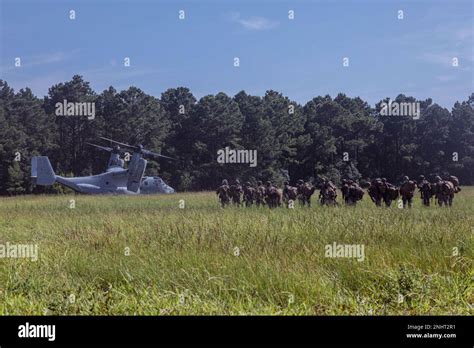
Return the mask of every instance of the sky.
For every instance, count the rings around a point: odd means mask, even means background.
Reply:
[[[166,89],[181,86],[188,87],[197,98],[223,91],[232,96],[243,89],[249,94],[263,96],[266,90],[273,89],[302,104],[319,95],[335,96],[341,92],[351,97],[359,96],[372,105],[385,98],[394,98],[401,93],[421,99],[432,98],[434,102],[450,109],[455,102],[465,100],[474,90],[474,0],[411,0],[407,1],[359,0],[307,1],[263,0],[173,0],[94,0],[71,1],[59,0],[0,0],[0,77],[16,90],[29,86],[38,97],[45,96],[52,85],[70,80],[76,74],[82,75],[98,94],[111,85],[120,91],[133,85],[158,98]],[[21,67],[15,67],[15,60],[21,57]],[[75,10],[75,20],[70,19],[70,10]],[[124,66],[125,57],[130,58],[130,66]],[[349,66],[343,66],[343,58],[348,58]],[[185,19],[179,19],[180,10],[184,11]],[[294,19],[289,19],[289,11],[294,11]],[[236,56],[239,60],[239,67],[234,66]],[[454,57],[459,66],[453,66]]]

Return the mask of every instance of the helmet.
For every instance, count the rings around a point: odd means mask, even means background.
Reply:
[[[298,184],[302,184],[305,182],[301,179],[299,179],[298,182]]]
[[[266,184],[268,186],[272,185],[272,182],[271,181],[267,181]]]
[[[384,177],[380,180],[382,180],[382,182],[386,182],[388,180]]]
[[[404,176],[403,179],[405,181],[409,181],[409,177],[408,176]]]
[[[228,181],[225,179],[223,180],[222,181],[222,185],[228,185]]]
[[[425,179],[425,176],[424,175],[420,175],[419,178],[421,179]]]
[[[435,177],[436,182],[437,181],[441,181],[442,180],[440,176],[438,175],[436,176]]]
[[[240,183],[239,179],[236,179],[235,182],[236,184],[240,184]]]
[[[246,183],[246,186],[251,186],[251,184],[248,180]]]

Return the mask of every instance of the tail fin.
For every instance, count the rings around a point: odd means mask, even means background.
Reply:
[[[46,186],[53,185],[56,180],[56,176],[50,163],[48,157],[44,156],[36,156],[32,158],[31,167],[31,177],[34,183],[38,185]]]

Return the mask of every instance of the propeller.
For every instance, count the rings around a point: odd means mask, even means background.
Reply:
[[[106,147],[90,143],[86,142],[87,145],[93,146],[100,149],[108,152],[112,152],[113,150],[112,148],[108,147]]]
[[[144,155],[156,158],[164,158],[172,160],[176,160],[177,159],[167,156],[152,152],[148,150],[142,149],[141,152]]]
[[[102,137],[100,137],[101,139],[106,140],[111,142],[133,150],[135,152],[141,153],[143,155],[149,157],[156,158],[154,159],[160,158],[164,158],[172,160],[176,160],[177,159],[167,156],[163,155],[144,149],[142,145],[136,145],[138,146],[131,145],[113,140],[108,138]]]
[[[108,138],[102,137],[100,137],[101,139],[106,140],[119,145],[130,148],[135,150],[139,150],[140,148],[139,146],[135,146],[119,142]]]

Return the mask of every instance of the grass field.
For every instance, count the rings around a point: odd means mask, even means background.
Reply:
[[[357,207],[319,207],[313,198],[313,208],[278,209],[258,208],[219,208],[215,194],[210,192],[177,194],[169,196],[25,196],[0,199],[0,243],[38,244],[38,261],[21,258],[0,258],[0,315],[80,314],[103,315],[119,314],[157,315],[244,314],[320,315],[473,314],[473,267],[474,188],[465,187],[456,197],[452,208],[422,207],[418,196],[412,210],[376,208],[367,195]],[[325,258],[325,244],[364,244],[365,259],[361,262],[351,258]],[[70,208],[70,199],[75,199],[75,208]],[[180,200],[184,200],[185,208],[179,208]]]

